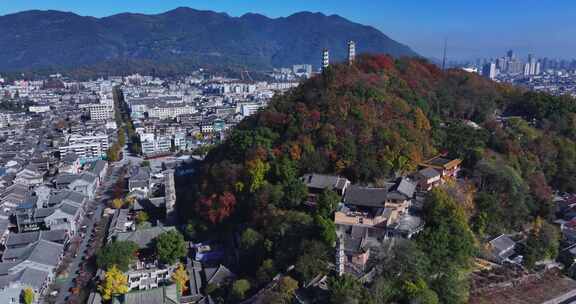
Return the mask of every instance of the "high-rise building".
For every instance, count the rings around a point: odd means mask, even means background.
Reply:
[[[535,68],[535,75],[540,75],[541,71],[541,63],[539,62],[537,62]]]
[[[324,49],[322,53],[322,69],[323,71],[327,69],[329,67],[330,63],[329,51],[328,49]]]
[[[507,56],[508,60],[512,60],[515,59],[515,55],[513,51],[514,50],[510,50],[507,52]]]
[[[531,53],[528,57],[529,69],[529,75],[535,75],[536,73],[536,59]]]
[[[348,62],[351,66],[354,63],[356,55],[356,43],[353,41],[349,41],[348,44]]]
[[[508,66],[508,62],[507,58],[503,57],[502,58],[498,58],[496,62],[497,66],[498,69],[503,72],[507,70]]]
[[[530,64],[528,61],[526,64],[525,62],[523,75],[525,76],[529,76],[530,74]]]
[[[497,74],[496,63],[492,62],[493,63],[488,63],[483,67],[482,74],[484,77],[492,80],[496,78]]]
[[[522,74],[524,71],[524,63],[517,59],[512,59],[514,60],[509,61],[507,65],[507,70],[505,71],[509,74]]]

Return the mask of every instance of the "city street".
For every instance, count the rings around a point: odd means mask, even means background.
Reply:
[[[91,241],[94,230],[102,218],[102,213],[108,202],[112,198],[113,188],[117,181],[120,177],[124,164],[121,162],[110,166],[109,171],[106,177],[97,193],[95,200],[89,202],[86,211],[86,216],[81,226],[86,226],[86,229],[81,232],[77,238],[81,238],[81,242],[77,252],[68,252],[74,257],[67,269],[68,276],[57,286],[58,294],[54,300],[54,303],[66,303],[71,295],[71,289],[75,287],[75,283],[74,279],[78,277],[83,268],[81,266],[84,261],[90,259],[86,256],[87,249]]]

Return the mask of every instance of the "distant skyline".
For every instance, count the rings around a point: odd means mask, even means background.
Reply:
[[[576,58],[576,3],[572,0],[556,0],[548,2],[532,0],[519,1],[485,0],[481,1],[433,0],[406,0],[402,1],[364,0],[349,1],[339,0],[326,1],[320,0],[295,0],[285,1],[255,0],[129,0],[115,1],[111,0],[89,1],[67,0],[0,0],[0,15],[10,14],[31,9],[68,11],[87,16],[103,17],[125,12],[152,14],[161,13],[181,6],[227,13],[232,16],[240,16],[249,12],[262,14],[272,18],[287,16],[300,11],[321,12],[328,15],[337,14],[352,21],[377,28],[394,40],[407,45],[425,57],[441,58],[442,54],[443,40],[448,39],[448,56],[450,60],[470,60],[479,58],[503,56],[508,49],[513,49],[521,56],[532,53],[539,57],[568,58]]]

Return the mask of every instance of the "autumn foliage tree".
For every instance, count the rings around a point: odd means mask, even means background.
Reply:
[[[197,203],[197,210],[204,218],[213,224],[219,223],[225,219],[230,216],[233,211],[236,204],[236,199],[234,195],[230,192],[225,192],[221,194],[213,194],[207,197],[201,197]]]
[[[179,264],[177,268],[174,271],[171,277],[172,281],[176,283],[181,294],[184,294],[188,288],[186,284],[188,282],[189,278],[189,277],[186,270],[183,265],[184,264]]]
[[[32,288],[26,288],[22,291],[22,295],[23,303],[26,304],[31,304],[33,303],[35,298],[35,294]]]
[[[554,211],[551,199],[554,191],[576,192],[576,102],[569,96],[557,97],[494,83],[476,75],[455,69],[444,71],[423,59],[395,58],[379,55],[361,55],[353,65],[334,64],[325,72],[304,82],[296,88],[273,98],[268,107],[245,119],[234,129],[223,143],[210,151],[193,178],[189,217],[200,215],[205,222],[216,226],[226,220],[237,231],[244,231],[243,246],[249,250],[240,256],[242,277],[259,278],[249,281],[263,284],[274,272],[294,264],[302,281],[314,276],[334,257],[320,250],[312,252],[302,245],[316,244],[318,248],[333,246],[335,238],[333,214],[339,200],[333,192],[320,194],[315,212],[308,207],[309,191],[301,177],[308,173],[315,173],[344,176],[354,183],[371,184],[391,181],[399,176],[414,173],[423,161],[439,154],[462,159],[461,180],[432,192],[426,201],[423,215],[425,227],[412,243],[416,247],[415,260],[426,258],[426,265],[407,275],[405,269],[411,262],[406,259],[389,263],[401,263],[390,275],[379,277],[369,293],[364,286],[345,281],[340,285],[358,290],[355,296],[344,289],[334,295],[337,301],[376,302],[462,303],[467,301],[467,270],[478,240],[521,231],[537,218],[550,219]],[[529,263],[555,255],[556,231],[543,223],[540,230],[533,229],[527,242]]]
[[[114,265],[105,272],[103,281],[101,283],[98,287],[98,289],[101,294],[103,299],[107,301],[112,299],[113,296],[127,293],[129,291],[128,284],[128,277]]]

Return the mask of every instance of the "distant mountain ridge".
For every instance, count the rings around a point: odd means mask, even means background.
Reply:
[[[198,65],[220,63],[270,68],[305,63],[319,65],[321,48],[329,48],[334,59],[341,60],[346,56],[346,40],[357,40],[359,52],[387,53],[394,56],[418,56],[410,48],[391,39],[375,28],[355,23],[336,15],[327,16],[320,13],[300,12],[290,16],[272,19],[262,15],[249,13],[239,17],[231,17],[227,14],[183,8],[178,8],[164,13],[153,15],[126,13],[100,18],[81,16],[72,13],[56,11],[28,11],[0,16],[0,70],[10,70],[90,65],[113,60],[145,60],[155,62],[170,62],[185,60]]]

